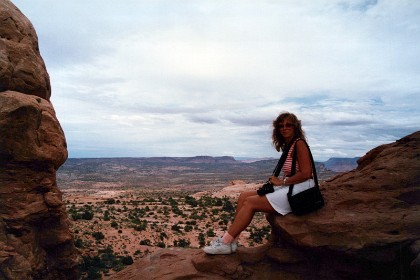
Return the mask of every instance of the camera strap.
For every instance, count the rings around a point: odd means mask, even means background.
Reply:
[[[289,151],[292,145],[292,144],[288,145],[287,145],[283,151],[281,156],[273,172],[273,175],[277,177],[278,177],[285,162]]]

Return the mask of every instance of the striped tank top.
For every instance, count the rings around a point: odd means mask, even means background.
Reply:
[[[295,140],[290,149],[288,153],[284,164],[282,168],[282,169],[284,176],[290,176],[292,171],[292,168],[293,152],[296,142],[301,138],[299,138]],[[296,159],[296,172],[300,171],[299,170],[299,163],[297,157]]]

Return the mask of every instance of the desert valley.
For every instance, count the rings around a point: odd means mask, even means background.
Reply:
[[[57,172],[58,187],[63,191],[63,197],[70,219],[76,247],[81,251],[84,261],[83,269],[85,279],[104,278],[160,248],[177,247],[199,248],[205,245],[216,236],[221,236],[234,216],[235,204],[240,192],[258,188],[270,174],[277,160],[238,161],[230,157],[193,157],[189,158],[121,158],[99,159],[69,159]],[[251,247],[264,242],[269,237],[270,227],[263,214],[257,214],[252,223],[239,239],[240,246]],[[321,181],[340,173],[329,169],[342,171],[356,167],[356,159],[343,159],[316,164]]]

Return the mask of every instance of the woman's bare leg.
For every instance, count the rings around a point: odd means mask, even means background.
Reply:
[[[257,195],[257,191],[255,190],[251,191],[246,191],[241,193],[238,199],[237,204],[235,215],[236,218],[236,216],[242,207],[242,206],[244,202],[247,197]]]
[[[236,216],[231,226],[227,232],[233,237],[238,236],[251,222],[255,212],[274,213],[275,211],[274,209],[268,201],[265,195],[264,196],[254,195],[248,195],[241,203],[240,207],[237,208]]]

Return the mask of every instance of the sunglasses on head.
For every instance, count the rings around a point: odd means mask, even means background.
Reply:
[[[281,129],[286,128],[290,128],[294,126],[294,125],[290,123],[286,123],[284,124],[280,124],[279,127]]]

